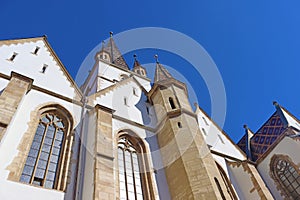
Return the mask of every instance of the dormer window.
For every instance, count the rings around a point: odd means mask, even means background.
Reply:
[[[14,52],[12,56],[7,60],[11,61],[15,61],[14,60],[18,54],[19,53]]]

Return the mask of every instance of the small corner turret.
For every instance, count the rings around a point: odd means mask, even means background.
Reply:
[[[137,55],[135,53],[134,56],[134,61],[133,68],[132,70],[136,73],[142,76],[146,77],[147,75],[146,69],[143,67],[137,59]]]

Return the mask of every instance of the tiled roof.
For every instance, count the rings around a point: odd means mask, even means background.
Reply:
[[[295,129],[299,130],[300,126],[299,120],[284,108],[280,106],[275,102],[276,111],[272,115],[256,133],[251,137],[250,142],[250,149],[251,153],[252,161],[255,161],[264,155],[271,146],[276,145],[276,141],[281,138],[282,135],[287,133],[286,131],[289,127],[293,127]],[[246,154],[247,152],[247,134],[245,134],[240,140],[237,144]]]
[[[111,60],[111,62],[115,64],[116,65],[128,70],[129,68],[126,62],[121,53],[116,45],[115,40],[114,42],[113,37],[110,37],[110,38],[107,45],[101,50],[103,50],[110,54]]]
[[[155,74],[154,81],[155,82],[161,81],[173,78],[171,74],[167,71],[167,69],[163,67],[160,63],[157,63],[156,68]]]

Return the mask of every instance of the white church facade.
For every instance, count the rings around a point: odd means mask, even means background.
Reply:
[[[300,199],[300,158],[297,152],[300,148],[300,122],[285,108],[274,102],[275,112],[262,126],[257,132],[253,132],[245,125],[245,134],[237,144],[196,104],[196,111],[189,103],[186,85],[173,77],[161,63],[157,62],[154,81],[147,77],[147,71],[135,57],[132,69],[127,65],[111,36],[107,45],[102,47],[95,56],[95,63],[82,86],[78,86],[70,75],[53,50],[45,37],[8,40],[0,40],[0,200],[16,199],[29,200],[41,199],[46,200],[70,200],[117,199],[121,200],[216,199]]]

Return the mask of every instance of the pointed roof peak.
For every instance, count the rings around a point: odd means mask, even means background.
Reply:
[[[291,113],[285,108],[281,106],[276,102],[276,104],[273,103],[275,106],[277,113],[278,114],[285,125],[286,127],[290,127],[291,126],[297,129],[298,130],[300,130],[300,121]]]
[[[251,138],[254,134],[254,133],[246,124],[242,126],[244,127],[246,134],[249,135],[247,136]]]
[[[254,135],[254,133],[250,130],[246,124],[243,126],[245,130],[245,138],[246,136],[245,141],[246,139],[245,143],[246,141],[245,148],[245,152],[247,156],[248,159],[252,160],[251,142],[251,139]]]
[[[280,106],[277,101],[273,101],[273,105],[276,106]]]
[[[158,58],[157,54],[156,56],[155,54],[156,64],[156,69],[155,73],[154,82],[162,81],[164,80],[173,79],[173,77],[163,65],[159,63]]]
[[[106,46],[104,40],[102,43],[102,47],[100,52],[102,52],[104,51],[108,53],[110,57],[110,62],[122,68],[129,70],[129,68],[125,60],[117,46],[113,38],[113,33],[112,31],[108,34],[110,34],[110,38],[108,40]]]
[[[137,59],[137,55],[135,54],[132,56],[134,57],[134,61],[133,68],[140,67],[141,65],[139,61]]]

